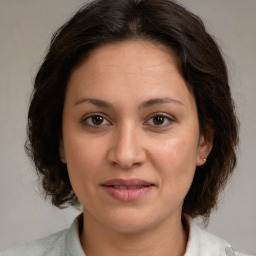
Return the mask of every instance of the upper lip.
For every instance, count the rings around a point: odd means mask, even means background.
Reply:
[[[146,186],[155,185],[147,181],[139,179],[130,179],[126,180],[122,179],[112,179],[107,181],[100,185],[105,186],[122,186],[127,187],[142,186]]]

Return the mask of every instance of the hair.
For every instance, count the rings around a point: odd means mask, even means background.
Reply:
[[[79,201],[73,191],[68,175],[67,166],[60,161],[59,152],[59,144],[62,134],[62,115],[66,88],[71,72],[85,57],[91,50],[100,45],[131,40],[145,40],[167,46],[175,52],[179,60],[181,72],[195,98],[198,113],[200,132],[206,134],[208,124],[214,129],[213,147],[206,163],[202,167],[197,167],[193,181],[189,191],[185,198],[182,212],[192,217],[201,216],[207,218],[217,204],[219,192],[225,187],[226,183],[236,164],[236,155],[235,151],[238,140],[238,126],[228,80],[227,69],[219,48],[213,37],[208,34],[200,18],[173,1],[165,0],[96,0],[84,6],[66,23],[53,35],[48,52],[36,76],[28,114],[28,123],[27,130],[28,138],[25,146],[27,153],[33,160],[46,196],[50,196],[52,204],[60,208],[70,205],[79,205]]]

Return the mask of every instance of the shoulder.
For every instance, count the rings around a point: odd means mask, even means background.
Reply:
[[[81,256],[85,256],[85,255],[81,246],[79,236],[79,226],[82,222],[82,215],[79,215],[73,222],[69,229],[64,230],[46,237],[29,243],[19,245],[4,252],[1,256],[47,256],[68,256],[72,255]]]
[[[65,242],[65,238],[67,231],[68,230],[64,230],[46,237],[41,239],[30,242],[25,244],[21,244],[12,248],[0,255],[3,256],[19,256],[23,255],[30,256],[41,256],[45,255],[50,256],[56,256],[60,255],[64,256],[65,255],[62,251],[64,248]]]
[[[229,243],[221,238],[215,235],[210,233],[205,230],[200,228],[196,222],[192,219],[190,218],[186,218],[189,224],[189,239],[186,252],[184,256],[206,256],[204,255],[211,256],[250,256],[241,253],[235,252],[234,251]]]

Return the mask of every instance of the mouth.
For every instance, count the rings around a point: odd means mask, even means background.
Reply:
[[[145,187],[147,187],[152,186],[150,185],[148,186],[129,186],[131,187],[125,186],[106,186],[108,187],[112,187],[112,188],[124,190],[129,189],[137,189]]]
[[[139,179],[121,180],[123,179],[114,179],[105,182],[101,185],[106,192],[112,197],[118,200],[125,201],[131,201],[136,200],[147,194],[155,185],[149,182]]]

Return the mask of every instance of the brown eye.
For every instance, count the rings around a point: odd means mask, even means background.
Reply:
[[[85,118],[83,122],[84,123],[91,126],[98,126],[109,125],[110,123],[106,118],[100,115],[99,115],[93,114],[95,115],[91,115]]]
[[[153,126],[161,128],[168,127],[173,121],[173,119],[168,115],[164,113],[158,113],[160,114],[156,114],[151,117],[146,123],[147,124],[151,126]]]
[[[162,116],[157,116],[153,117],[153,123],[156,125],[162,125],[165,121],[166,117]]]
[[[104,119],[102,116],[95,116],[91,117],[92,119],[92,123],[95,125],[101,125],[103,123]]]

